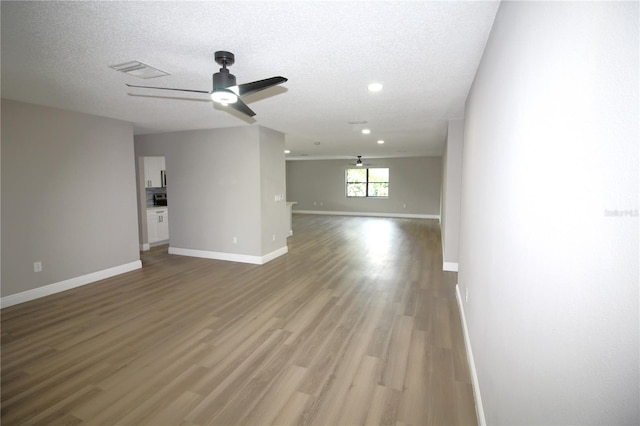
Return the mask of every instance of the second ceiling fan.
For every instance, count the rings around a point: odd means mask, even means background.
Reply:
[[[366,166],[370,166],[372,164],[366,163],[366,164],[362,162],[362,156],[360,155],[357,156],[357,161],[354,163],[349,163],[349,165],[354,165],[358,167]]]
[[[230,73],[227,67],[233,65],[235,61],[234,54],[226,51],[217,51],[215,54],[215,62],[222,66],[219,72],[213,74],[213,86],[211,91],[160,87],[132,85],[133,84],[125,84],[129,87],[155,89],[187,92],[209,94],[214,102],[230,107],[250,117],[255,116],[255,112],[251,110],[241,98],[260,91],[286,82],[287,78],[279,76],[238,85],[236,83],[236,77]]]

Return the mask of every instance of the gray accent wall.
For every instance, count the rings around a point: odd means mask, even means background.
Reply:
[[[412,157],[403,158],[365,159],[364,163],[370,163],[372,167],[388,167],[390,171],[390,195],[387,199],[367,198],[347,198],[345,190],[345,176],[346,170],[354,160],[287,160],[287,200],[297,202],[293,211],[307,211],[425,215],[440,216],[440,197],[442,173],[441,157]]]
[[[257,126],[245,126],[232,128],[188,131],[135,136],[135,149],[140,171],[142,156],[164,156],[167,176],[167,193],[169,216],[170,247],[185,249],[253,256],[262,256],[286,246],[287,229],[285,204],[284,200],[275,202],[275,194],[285,194],[284,149],[284,134]],[[142,226],[146,227],[146,215],[142,214],[140,220]],[[139,188],[143,183],[139,176]]]
[[[639,2],[502,2],[466,104],[464,143],[459,282],[464,308],[486,422],[492,425],[639,425],[639,162]]]
[[[39,106],[3,99],[1,112],[2,160],[1,166],[2,180],[2,297],[12,295],[111,268],[139,261],[133,133],[131,124],[107,118]],[[43,271],[35,273],[33,265],[37,260],[42,262]]]

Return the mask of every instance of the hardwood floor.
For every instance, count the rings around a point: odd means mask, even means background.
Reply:
[[[166,245],[142,254],[143,269],[2,310],[1,419],[3,425],[44,424],[202,425],[269,424],[331,425],[354,424],[419,425],[477,424],[455,291],[456,273],[442,272],[440,229],[437,221],[429,220],[294,215],[294,234],[289,240],[289,253],[262,266],[168,255]]]

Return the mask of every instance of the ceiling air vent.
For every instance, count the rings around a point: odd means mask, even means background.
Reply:
[[[116,65],[111,65],[110,67],[116,70],[138,78],[147,79],[170,75],[170,74],[148,65],[138,61],[132,61]]]

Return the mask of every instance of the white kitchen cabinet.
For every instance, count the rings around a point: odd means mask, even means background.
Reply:
[[[150,244],[158,241],[158,219],[157,215],[155,211],[147,211],[147,219],[148,239],[148,243]]]
[[[165,241],[169,239],[168,217],[168,209],[166,208],[153,208],[147,210],[148,243],[151,244],[162,241]]]
[[[157,215],[158,219],[157,235],[158,241],[164,241],[169,239],[168,216],[168,211],[165,209],[164,213],[160,213]]]
[[[165,167],[165,157],[161,156],[152,156],[150,157],[144,157],[144,167],[145,183],[145,187],[149,188],[154,187],[164,187],[165,185],[164,179]]]

